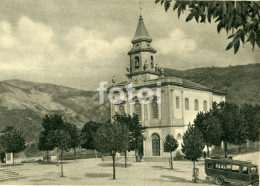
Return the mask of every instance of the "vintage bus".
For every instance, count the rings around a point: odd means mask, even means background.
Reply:
[[[226,182],[235,182],[240,184],[241,185],[248,185],[252,184],[252,186],[258,186],[259,184],[259,180],[258,169],[257,165],[251,163],[251,162],[235,160],[224,158],[215,158],[211,157],[213,158],[207,159],[205,161],[205,171],[206,175],[214,179],[214,180],[217,185],[222,185]]]

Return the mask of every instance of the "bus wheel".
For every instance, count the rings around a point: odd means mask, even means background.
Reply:
[[[259,181],[254,181],[252,184],[252,186],[259,186]]]
[[[223,185],[224,183],[224,181],[222,177],[218,176],[216,177],[215,178],[215,183],[218,185]]]

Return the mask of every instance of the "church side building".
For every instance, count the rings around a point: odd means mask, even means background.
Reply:
[[[166,136],[169,134],[173,135],[181,145],[183,134],[187,129],[189,124],[192,124],[198,112],[202,111],[206,112],[211,108],[213,102],[218,102],[225,101],[225,94],[219,91],[214,90],[187,80],[173,77],[164,77],[163,69],[158,68],[156,64],[155,55],[157,51],[151,46],[152,39],[149,35],[145,26],[142,16],[140,16],[135,35],[132,41],[133,47],[128,53],[130,57],[130,63],[127,69],[128,73],[126,74],[127,80],[123,82],[113,85],[113,87],[118,87],[124,90],[126,95],[128,95],[126,89],[131,82],[135,90],[133,96],[134,104],[128,102],[128,98],[125,95],[125,100],[121,103],[116,105],[111,103],[111,118],[116,112],[129,114],[131,115],[134,113],[138,115],[141,123],[147,128],[144,134],[144,156],[168,156],[168,154],[163,152],[163,142]],[[138,102],[137,91],[143,88],[150,88],[153,92],[153,101],[148,104],[143,104]],[[149,95],[145,91],[142,95],[143,100],[148,99]],[[161,88],[161,93],[159,96],[157,89]],[[114,94],[116,100],[119,94]],[[160,102],[156,101],[159,99],[161,100]],[[178,148],[182,148],[180,144]]]

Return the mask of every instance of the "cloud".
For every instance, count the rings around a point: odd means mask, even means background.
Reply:
[[[4,48],[5,49],[13,47],[15,44],[15,40],[13,36],[12,35],[11,25],[7,22],[4,21],[0,22],[0,48]]]
[[[118,56],[119,53],[127,50],[128,44],[129,42],[127,38],[123,37],[118,37],[113,40],[110,42],[104,38],[104,35],[98,31],[94,30],[83,30],[85,29],[79,27],[75,27],[70,30],[66,38],[67,44],[71,46],[72,50],[71,55],[69,59],[73,61],[76,60],[80,60],[76,58],[82,57],[80,58],[85,59],[86,59],[89,65],[97,66],[104,65],[106,66],[113,62]]]
[[[62,85],[68,81],[77,81],[77,77],[82,80],[82,74],[86,82],[98,83],[100,79],[107,78],[107,74],[111,74],[115,68],[121,68],[125,65],[120,61],[126,56],[126,52],[130,47],[130,42],[127,38],[118,36],[112,40],[108,40],[105,36],[105,31],[103,32],[95,30],[87,30],[81,27],[73,27],[66,32],[63,36],[56,34],[50,26],[40,22],[36,22],[28,17],[21,17],[17,23],[13,25],[7,22],[0,22],[0,73],[4,74],[8,74],[7,78],[17,78],[27,76],[29,80],[35,80],[36,77],[39,81],[52,81],[61,82]],[[96,76],[95,80],[93,80],[93,76]]]
[[[154,42],[154,46],[159,49],[159,52],[164,55],[172,53],[183,54],[188,53],[186,52],[192,51],[196,49],[196,43],[193,39],[189,39],[181,29],[174,29],[169,33],[167,38],[163,38],[158,40]]]

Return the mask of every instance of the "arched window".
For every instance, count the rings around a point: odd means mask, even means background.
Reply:
[[[120,115],[124,115],[125,113],[125,109],[124,105],[119,105],[119,113]]]
[[[182,137],[180,133],[178,133],[177,137],[177,141],[178,141],[182,140]]]
[[[134,113],[138,115],[139,120],[142,120],[142,116],[141,118],[142,114],[141,109],[141,104],[139,103],[135,103],[134,108]]]
[[[151,68],[154,68],[154,59],[152,55],[151,58]]]
[[[139,68],[140,66],[139,57],[137,56],[135,56],[135,68]]]
[[[160,156],[160,139],[159,135],[154,133],[153,135],[152,133],[152,152],[153,156]]]
[[[207,111],[207,102],[208,101],[204,100],[203,105],[203,110],[206,111]]]
[[[199,103],[197,99],[194,101],[194,108],[196,111],[199,110]]]
[[[185,98],[185,110],[189,110],[189,99],[187,98]]]
[[[156,101],[152,101],[151,105],[152,117],[153,118],[158,118],[158,105]]]

